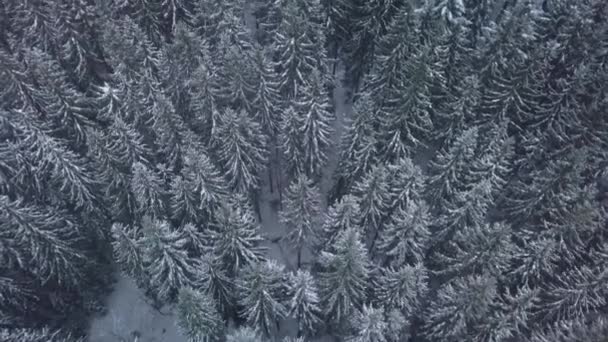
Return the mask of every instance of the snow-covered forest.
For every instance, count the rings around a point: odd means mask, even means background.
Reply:
[[[0,0],[0,342],[336,342],[608,342],[608,2],[601,0]]]

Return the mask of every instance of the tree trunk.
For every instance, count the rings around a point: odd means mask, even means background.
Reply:
[[[297,257],[297,269],[300,269],[301,267],[301,258],[302,248],[300,247],[298,248]]]

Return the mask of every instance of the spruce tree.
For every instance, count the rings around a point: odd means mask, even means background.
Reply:
[[[324,313],[331,322],[338,324],[342,323],[356,310],[360,310],[367,299],[372,266],[365,247],[361,240],[359,232],[351,227],[341,232],[336,241],[329,251],[323,251],[319,259],[320,266],[322,270],[319,274],[320,280],[321,300],[325,305]]]
[[[114,259],[116,262],[126,274],[138,280],[144,275],[144,266],[142,244],[142,236],[141,231],[138,226],[128,227],[118,223],[112,225],[112,246]]]
[[[371,306],[364,305],[361,312],[357,312],[353,318],[352,323],[351,323],[355,331],[354,336],[350,337],[347,341],[358,342],[386,342],[387,340],[386,336],[388,328],[388,324],[385,320],[383,308],[375,308]]]
[[[315,240],[316,236],[316,228],[321,211],[321,200],[319,195],[320,191],[306,176],[302,175],[295,180],[290,186],[285,197],[285,203],[283,209],[279,214],[281,223],[285,225],[288,231],[287,238],[297,251],[297,263],[298,269],[301,265],[301,254],[304,247],[310,246],[309,242]]]
[[[414,262],[422,262],[425,258],[431,236],[431,219],[428,206],[422,199],[418,201],[409,201],[407,205],[404,209],[399,208],[393,212],[382,233],[378,247],[387,258],[388,262],[393,265],[398,266]]]
[[[380,273],[376,279],[375,300],[378,305],[382,305],[389,309],[397,309],[404,314],[406,319],[410,319],[414,315],[422,308],[424,298],[428,295],[429,289],[429,273],[423,264],[419,263],[414,266],[405,265],[395,268],[393,267],[381,268]]]
[[[254,326],[267,336],[272,336],[278,326],[278,321],[286,316],[287,310],[284,303],[287,289],[285,285],[286,277],[283,267],[278,264],[274,261],[267,261],[253,264],[249,267],[240,275],[238,284],[239,290],[239,305],[241,308],[241,315],[247,320],[248,324]]]
[[[322,169],[327,160],[327,151],[331,143],[330,137],[333,132],[332,124],[334,116],[330,109],[328,101],[328,97],[319,72],[313,70],[308,84],[302,87],[302,94],[296,98],[296,112],[300,116],[303,153],[303,171],[310,177],[317,180],[321,175]]]
[[[260,246],[263,240],[259,233],[260,229],[254,218],[253,213],[250,208],[239,206],[223,206],[217,213],[210,234],[210,243],[214,255],[223,265],[230,275],[235,275],[238,271],[263,259],[263,255],[264,249]]]
[[[427,338],[442,341],[451,341],[469,336],[476,326],[482,322],[491,311],[492,306],[496,298],[496,280],[489,276],[483,275],[479,276],[470,276],[463,278],[457,278],[440,288],[436,298],[429,306],[426,315],[426,321],[424,327],[424,334]]]
[[[289,286],[288,295],[290,299],[288,308],[290,316],[294,318],[298,323],[298,335],[302,334],[311,335],[315,333],[321,324],[321,305],[317,286],[313,277],[308,271],[298,270],[296,273],[291,275],[289,279]]]
[[[266,139],[259,124],[254,121],[246,112],[227,109],[221,119],[217,124],[217,133],[213,138],[213,144],[222,166],[226,173],[228,182],[230,189],[245,194],[255,190],[259,187],[260,177],[262,169],[266,164],[267,156]]]
[[[50,330],[47,326],[40,329],[29,329],[25,328],[7,329],[6,328],[0,329],[0,337],[3,341],[12,342],[83,342],[84,340],[80,338],[77,338],[68,333],[63,332],[59,330]]]
[[[292,105],[283,110],[281,115],[280,136],[279,135],[280,146],[284,160],[285,172],[288,178],[294,178],[304,173],[304,149],[302,143],[303,138],[301,130],[302,124],[301,118]]]
[[[381,233],[381,220],[387,213],[390,203],[390,194],[388,190],[388,173],[386,169],[382,164],[371,168],[369,172],[365,174],[361,180],[354,185],[353,190],[353,195],[357,197],[361,216],[361,226],[365,231],[367,236],[371,237],[372,249]]]
[[[135,198],[139,215],[147,215],[160,218],[165,214],[165,194],[164,183],[157,171],[152,169],[152,170],[141,162],[135,162],[132,167],[132,171],[133,177],[131,181],[131,190]]]
[[[319,236],[320,234],[319,243],[323,249],[328,249],[334,244],[337,238],[342,232],[350,229],[361,230],[360,225],[360,208],[357,199],[351,195],[347,195],[329,207],[325,216],[324,221],[320,229]]]
[[[177,312],[177,324],[182,332],[191,342],[202,341],[216,341],[220,340],[224,328],[224,324],[217,310],[215,302],[213,298],[207,294],[199,292],[189,288],[181,288],[178,295]]]
[[[227,271],[221,260],[217,258],[209,252],[208,254],[202,255],[196,266],[196,284],[200,286],[199,290],[203,291],[213,298],[216,305],[219,311],[225,318],[232,314],[236,304],[236,284],[235,279],[229,276]]]
[[[240,328],[230,333],[226,337],[226,342],[261,342],[264,340],[260,337],[258,332],[250,327],[245,326]]]
[[[428,180],[427,191],[431,200],[430,204],[433,206],[438,206],[442,203],[453,198],[455,192],[467,185],[466,178],[471,166],[470,164],[474,159],[477,146],[477,141],[478,131],[477,127],[473,127],[466,130],[451,143],[449,147],[443,149],[438,152],[436,157],[429,163],[429,176]]]
[[[142,243],[143,253],[143,259],[145,263],[145,271],[149,275],[151,290],[155,295],[155,298],[162,302],[171,301],[175,299],[179,290],[183,287],[193,286],[195,261],[189,256],[185,247],[188,242],[180,233],[172,228],[168,222],[156,220],[146,219],[142,222],[143,228],[143,239]]]
[[[336,184],[331,195],[336,198],[339,198],[350,190],[354,182],[358,180],[364,174],[369,171],[372,166],[377,163],[378,155],[377,132],[374,127],[376,120],[374,115],[376,108],[372,98],[365,92],[355,103],[353,117],[345,124],[346,130],[341,140],[339,163],[334,176]]]

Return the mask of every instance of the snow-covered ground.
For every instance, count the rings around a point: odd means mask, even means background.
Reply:
[[[165,309],[158,311],[148,304],[143,293],[131,279],[125,276],[120,276],[114,288],[106,303],[108,311],[106,315],[93,319],[89,333],[89,342],[187,342],[186,338],[179,332],[175,323],[175,317],[169,310]],[[136,335],[140,335],[139,340],[134,339]]]

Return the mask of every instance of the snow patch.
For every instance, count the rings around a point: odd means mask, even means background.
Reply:
[[[146,301],[144,293],[140,290],[134,281],[126,276],[120,275],[112,293],[108,298],[106,315],[93,319],[91,325],[88,338],[89,342],[188,342],[186,338],[180,333],[176,325],[175,316],[166,307],[159,311],[155,309]]]

